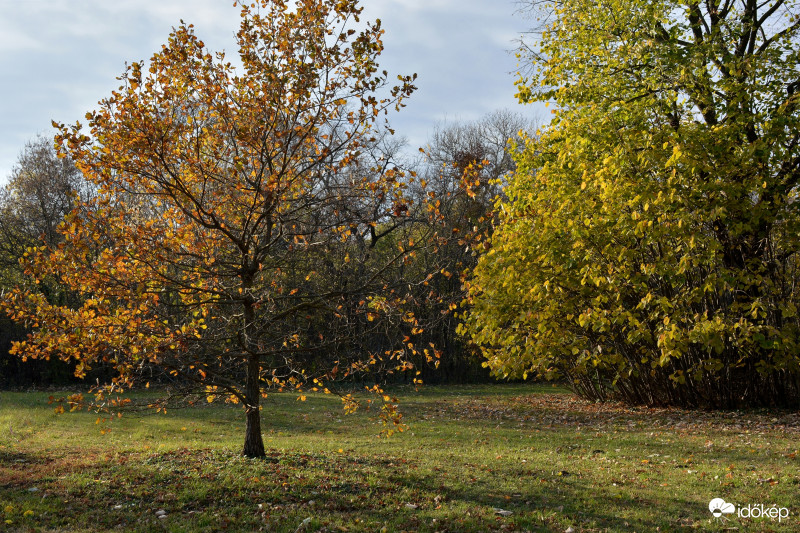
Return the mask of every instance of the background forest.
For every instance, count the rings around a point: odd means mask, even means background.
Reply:
[[[536,124],[519,113],[505,110],[493,113],[476,122],[443,124],[436,126],[423,153],[411,158],[402,140],[388,137],[370,146],[369,160],[386,168],[397,167],[415,173],[432,186],[438,196],[447,200],[441,209],[451,234],[489,233],[493,200],[502,190],[504,179],[517,168],[510,152],[510,142],[524,131],[535,132]],[[88,201],[96,195],[95,187],[85,179],[69,157],[58,158],[51,138],[39,136],[25,146],[0,198],[0,226],[2,233],[2,280],[4,292],[18,285],[26,275],[20,261],[30,246],[57,246],[64,238],[57,228],[78,203]],[[434,343],[440,354],[436,363],[427,361],[424,356],[416,358],[415,370],[381,376],[388,382],[407,383],[416,378],[428,383],[461,383],[494,381],[474,350],[470,350],[456,331],[458,320],[452,311],[463,298],[462,276],[476,264],[476,257],[464,239],[457,239],[435,256],[421,255],[407,268],[421,272],[429,269],[432,262],[439,262],[449,275],[440,277],[436,286],[441,301],[426,298],[429,288],[419,287],[414,312],[431,325],[418,339],[424,345]],[[4,318],[0,351],[0,386],[10,388],[61,386],[82,383],[74,374],[76,363],[54,359],[21,359],[8,353],[12,342],[24,339],[31,329]],[[379,319],[369,342],[381,347],[381,338],[397,337],[403,332],[387,320]],[[39,286],[53,302],[65,302],[72,296],[67,289],[53,280]],[[465,169],[480,162],[475,194],[471,197],[464,193],[462,182]],[[147,381],[166,384],[175,381],[154,365],[146,370]],[[88,372],[87,382],[111,378],[111,370],[101,367]],[[424,192],[419,188],[411,193],[413,210],[423,209]],[[361,274],[353,269],[347,273],[355,281]],[[409,219],[416,217],[412,210]]]

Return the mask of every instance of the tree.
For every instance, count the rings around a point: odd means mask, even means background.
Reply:
[[[36,248],[25,265],[34,282],[5,296],[3,307],[14,319],[29,322],[35,333],[13,349],[25,357],[56,357],[77,362],[76,376],[97,364],[112,365],[117,376],[97,392],[94,405],[118,406],[126,402],[115,394],[134,385],[138,370],[156,365],[170,375],[196,384],[210,402],[218,397],[243,405],[246,416],[244,456],[263,456],[260,398],[270,390],[300,390],[307,385],[326,390],[329,380],[376,366],[383,355],[344,349],[354,338],[368,336],[375,315],[391,311],[402,296],[384,275],[392,263],[404,261],[427,241],[406,244],[400,237],[388,257],[370,253],[385,233],[375,229],[381,225],[404,226],[403,173],[395,167],[369,168],[365,156],[389,128],[379,129],[378,118],[401,106],[414,89],[412,77],[398,77],[400,84],[388,90],[388,73],[378,70],[377,59],[382,50],[380,21],[358,25],[361,9],[354,0],[301,0],[291,9],[287,1],[265,1],[241,6],[241,25],[237,35],[241,67],[238,71],[219,53],[211,55],[189,25],[182,23],[149,62],[131,63],[121,78],[123,85],[87,116],[89,127],[58,125],[56,140],[63,156],[70,156],[98,192],[97,198],[80,204],[60,227],[63,243]],[[52,276],[83,297],[79,306],[52,305],[36,291],[36,284]],[[403,349],[392,353],[393,364],[404,365]],[[345,395],[346,407],[353,407],[353,397]]]
[[[78,198],[88,199],[93,192],[69,158],[58,158],[51,139],[39,135],[27,143],[20,154],[8,178],[8,182],[0,191],[0,286],[4,291],[21,282],[23,272],[19,262],[29,247],[44,241],[51,246],[56,244],[61,238],[57,228],[74,206]],[[26,333],[25,328],[10,322],[4,315],[0,320],[0,383],[6,385],[49,384],[54,382],[65,383],[71,374],[67,366],[60,362],[46,362],[42,361],[23,363],[8,354],[11,342],[23,338]],[[49,280],[40,287],[43,294],[52,302],[65,302],[66,294],[63,287]]]
[[[490,250],[480,261],[469,288],[473,307],[466,318],[465,330],[484,350],[488,365],[500,376],[566,376],[577,391],[595,400],[615,396],[633,403],[723,407],[746,405],[796,405],[800,400],[800,319],[797,314],[800,219],[797,205],[800,170],[800,99],[799,13],[797,1],[771,0],[606,1],[562,0],[530,3],[543,16],[542,41],[520,52],[533,65],[518,80],[520,101],[548,101],[557,105],[552,122],[539,139],[528,139],[518,162],[520,170],[510,181]]]
[[[477,120],[437,125],[429,137],[422,160],[416,167],[422,182],[410,188],[423,210],[426,205],[425,198],[434,193],[444,232],[452,237],[434,253],[420,254],[415,260],[422,270],[439,272],[425,286],[418,288],[419,297],[415,315],[426,318],[426,331],[418,340],[424,344],[433,343],[441,354],[435,369],[419,364],[424,381],[464,382],[491,379],[487,371],[482,368],[480,359],[456,332],[458,321],[454,311],[465,296],[462,276],[474,268],[477,258],[471,247],[482,248],[485,238],[490,234],[494,198],[501,194],[506,178],[514,172],[516,165],[511,155],[510,146],[524,132],[535,132],[535,122],[518,113],[507,110],[500,110],[488,114]]]
[[[511,144],[519,141],[521,132],[532,134],[536,129],[536,121],[526,118],[523,114],[506,110],[498,110],[484,116],[476,121],[437,125],[431,135],[426,148],[423,175],[433,184],[440,196],[453,195],[460,189],[464,171],[471,164],[479,163],[481,167],[479,175],[480,185],[476,190],[479,194],[471,199],[485,206],[486,211],[491,210],[495,198],[502,193],[504,179],[515,170],[516,164],[512,156]]]
[[[56,228],[73,208],[77,199],[88,199],[91,194],[90,188],[70,158],[58,158],[51,139],[39,136],[27,143],[12,170],[8,183],[0,192],[0,260],[4,265],[15,269],[26,248],[37,243],[40,239],[52,246],[62,238]]]

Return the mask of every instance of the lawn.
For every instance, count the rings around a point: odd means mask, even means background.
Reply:
[[[780,411],[725,412],[715,413],[599,405],[581,401],[560,389],[542,385],[429,386],[419,391],[397,390],[409,430],[388,438],[378,437],[381,427],[374,412],[342,413],[335,397],[311,394],[305,403],[288,394],[270,395],[263,409],[267,460],[245,459],[238,454],[243,438],[243,415],[239,407],[218,405],[172,410],[165,414],[127,415],[109,425],[95,423],[96,415],[82,413],[55,414],[47,393],[0,393],[0,531],[452,531],[723,531],[798,531],[800,507],[800,413]],[[734,504],[737,511],[715,519],[708,507],[714,497]],[[790,516],[779,519],[739,516],[742,512],[786,508]]]

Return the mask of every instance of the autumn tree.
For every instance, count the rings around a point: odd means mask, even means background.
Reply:
[[[796,405],[800,400],[799,234],[798,189],[800,178],[800,55],[800,8],[792,0],[624,1],[545,0],[530,3],[541,20],[541,39],[520,51],[527,64],[518,82],[520,101],[547,101],[555,106],[552,122],[538,139],[528,139],[518,160],[519,170],[509,183],[490,251],[481,258],[470,285],[471,307],[464,328],[483,349],[489,365],[498,376],[561,375],[588,398],[618,397],[633,403],[723,407],[747,405]]]
[[[209,401],[220,398],[243,405],[246,416],[244,456],[263,456],[260,398],[270,390],[325,389],[330,380],[378,365],[385,354],[343,349],[368,334],[376,316],[394,310],[403,297],[385,273],[431,240],[394,238],[391,254],[371,253],[389,233],[380,227],[402,227],[407,212],[403,192],[407,180],[398,168],[370,166],[367,153],[389,129],[381,120],[390,110],[399,109],[414,89],[412,77],[398,77],[394,88],[386,71],[379,70],[377,59],[383,48],[381,22],[362,23],[356,0],[265,1],[241,5],[238,69],[221,53],[211,54],[189,25],[182,23],[149,62],[133,62],[121,77],[122,85],[87,116],[88,127],[57,125],[61,155],[70,157],[98,191],[97,198],[77,205],[60,229],[64,241],[32,251],[25,267],[33,282],[6,295],[3,306],[10,315],[33,326],[34,334],[13,349],[23,357],[56,357],[77,362],[77,376],[98,363],[113,366],[117,376],[95,396],[95,406],[123,403],[115,394],[135,384],[138,369],[154,365],[201,388]],[[84,297],[78,306],[51,305],[35,288],[44,278],[56,278]],[[405,365],[406,345],[388,354],[394,365]],[[415,317],[401,314],[400,319],[413,323]],[[343,396],[346,406],[353,407],[351,396]]]
[[[37,136],[25,145],[10,173],[7,184],[0,190],[0,287],[6,291],[21,281],[23,274],[19,261],[30,247],[42,242],[54,246],[62,237],[56,229],[79,199],[88,199],[93,192],[70,158],[58,158],[51,138]],[[0,384],[16,386],[33,383],[66,382],[71,374],[67,366],[61,362],[32,361],[25,363],[7,353],[12,341],[24,338],[26,331],[23,326],[11,323],[6,316],[0,316]],[[63,285],[48,280],[38,288],[50,302],[65,303],[69,297]]]

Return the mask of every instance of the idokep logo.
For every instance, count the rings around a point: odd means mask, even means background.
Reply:
[[[731,503],[727,503],[721,498],[715,498],[710,501],[709,506],[709,510],[714,516],[718,518],[725,514],[730,514],[735,512],[735,506]]]
[[[721,518],[725,514],[731,514],[735,513],[740,518],[753,518],[751,519],[766,518],[773,519],[777,518],[779,522],[788,517],[790,513],[788,508],[781,508],[776,505],[768,506],[761,504],[753,504],[744,506],[740,506],[738,510],[734,504],[726,502],[721,498],[713,498],[709,504],[709,511],[717,518]]]

